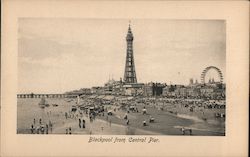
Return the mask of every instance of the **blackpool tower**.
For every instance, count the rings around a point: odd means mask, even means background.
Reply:
[[[133,35],[130,27],[130,23],[129,25],[128,32],[126,37],[127,45],[126,61],[125,66],[124,78],[124,82],[129,84],[130,83],[137,83],[136,73],[135,70],[135,66],[133,52]]]

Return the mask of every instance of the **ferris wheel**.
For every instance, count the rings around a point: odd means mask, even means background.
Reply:
[[[220,81],[218,82],[223,83],[223,77],[222,73],[220,69],[214,66],[208,66],[210,67],[206,67],[202,72],[201,77],[201,83],[204,84],[205,84],[205,78],[208,71],[212,69],[216,70],[219,76]]]

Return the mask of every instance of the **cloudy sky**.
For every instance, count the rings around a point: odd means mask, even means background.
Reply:
[[[101,86],[112,76],[115,80],[119,80],[124,75],[126,51],[126,41],[125,39],[128,27],[129,19],[56,19],[50,18],[46,19],[34,18],[19,18],[18,43],[18,93],[61,93],[70,90],[79,89],[84,87]],[[226,26],[224,21],[216,20],[180,20],[148,19],[131,19],[131,25],[134,36],[134,53],[137,78],[138,82],[146,83],[152,81],[176,84],[188,84],[191,77],[200,81],[201,72],[208,66],[212,65],[218,67],[222,72],[225,79],[226,43]],[[206,77],[217,77],[216,72],[211,71]]]

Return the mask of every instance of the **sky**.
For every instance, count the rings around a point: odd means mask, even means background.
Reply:
[[[197,79],[200,83],[200,76],[203,70],[209,66],[215,66],[221,70],[225,81],[226,65],[226,26],[225,21],[219,20],[179,20],[157,19],[94,19],[60,18],[20,18],[18,22],[18,93],[61,93],[82,88],[89,88],[93,86],[102,86],[111,78],[118,80],[124,76],[126,52],[126,42],[125,38],[128,30],[129,21],[131,21],[131,28],[134,36],[134,40],[133,44],[134,48],[135,67],[138,82],[145,83],[152,81],[170,84],[188,84],[190,78]],[[218,78],[216,71],[211,70],[207,75],[206,80],[213,77]]]

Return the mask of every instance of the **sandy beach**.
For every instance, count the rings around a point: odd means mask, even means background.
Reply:
[[[137,104],[138,112],[131,112],[127,113],[127,111],[120,109],[116,106],[107,105],[106,108],[113,111],[111,116],[106,113],[95,116],[97,117],[91,123],[87,114],[78,115],[78,111],[71,115],[66,120],[65,113],[66,112],[70,113],[72,105],[76,105],[76,100],[68,101],[65,99],[47,99],[49,104],[58,104],[57,108],[52,105],[43,109],[38,106],[40,99],[18,99],[17,107],[18,111],[17,116],[17,133],[26,134],[31,134],[31,124],[35,127],[39,126],[39,119],[43,120],[41,125],[47,126],[50,120],[54,127],[49,129],[48,134],[66,134],[70,130],[70,134],[80,134],[125,135],[182,135],[180,128],[184,127],[192,129],[192,135],[225,135],[225,124],[224,120],[211,118],[211,114],[216,111],[203,111],[208,119],[205,121],[199,117],[200,114],[197,108],[197,112],[189,112],[188,109],[180,107],[180,105],[165,104],[164,108],[162,109],[157,108],[157,105],[150,104],[145,106],[144,104],[140,103]],[[79,128],[79,119],[83,119],[86,121],[85,128]],[[152,123],[149,123],[149,118],[152,117],[156,120]],[[147,114],[142,115],[142,109],[145,107]],[[125,116],[126,114],[129,120],[129,125],[126,124]],[[143,126],[143,121],[147,122],[147,126]],[[35,118],[35,124],[33,123]]]

